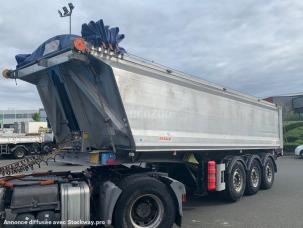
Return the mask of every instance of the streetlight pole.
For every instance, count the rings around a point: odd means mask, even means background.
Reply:
[[[69,34],[71,34],[71,18],[73,9],[75,8],[73,4],[72,3],[68,3],[69,11],[66,6],[62,7],[63,13],[59,10],[58,11],[58,12],[61,18],[62,17],[67,17],[68,15],[69,19]]]
[[[2,131],[4,128],[4,109],[2,112]]]
[[[71,14],[69,17],[69,33],[71,36]]]

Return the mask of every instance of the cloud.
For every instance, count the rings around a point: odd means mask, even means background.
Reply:
[[[121,32],[126,34],[126,38],[122,44],[129,52],[225,86],[250,94],[261,97],[287,93],[302,92],[301,88],[303,67],[302,61],[303,45],[303,2],[299,0],[291,0],[287,1],[275,0],[264,1],[258,0],[223,0],[219,1],[171,0],[164,1],[158,0],[118,0],[114,2],[109,0],[97,1],[98,0],[84,1],[76,0],[72,2],[76,6],[73,16],[73,32],[79,35],[82,23],[103,18],[106,23],[112,26],[119,26]],[[30,53],[45,40],[55,35],[68,32],[68,20],[60,18],[57,14],[57,9],[69,2],[60,0],[47,0],[42,2],[37,0],[11,0],[0,7],[0,67],[8,66],[15,67],[14,55],[20,53]],[[15,88],[14,81],[0,79],[0,108],[25,106],[31,108],[41,105],[34,86],[20,82]]]

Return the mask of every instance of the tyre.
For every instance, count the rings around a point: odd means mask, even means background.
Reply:
[[[26,153],[26,152],[25,148],[21,147],[17,147],[14,151],[13,154],[14,158],[19,159],[21,159],[25,157]]]
[[[245,191],[247,195],[251,195],[256,194],[259,190],[261,185],[261,181],[262,171],[260,163],[255,159],[254,159],[249,170],[247,172],[246,190]]]
[[[119,186],[122,190],[122,193],[116,205],[114,215],[114,226],[121,228],[143,228],[147,227],[160,228],[168,228],[173,226],[175,219],[175,206],[172,197],[165,184],[154,178],[146,176],[131,175],[122,180]]]
[[[245,169],[243,165],[240,161],[238,161],[234,163],[232,168],[230,174],[227,174],[226,190],[224,192],[224,198],[230,202],[234,202],[240,199],[243,195],[245,190],[246,184],[246,174]]]
[[[34,224],[30,224],[30,221],[34,221],[36,219],[34,215],[30,213],[25,213],[21,214],[18,214],[16,218],[15,217],[15,221],[23,222],[21,224],[23,225],[16,225],[13,227],[24,228],[29,228],[34,227]]]
[[[274,168],[274,164],[271,158],[269,157],[268,157],[265,162],[264,167],[263,165],[262,176],[262,181],[261,188],[264,189],[270,189],[272,186],[274,182],[274,175],[275,173]]]
[[[42,153],[46,154],[52,152],[52,144],[48,143],[47,143],[43,145],[42,148]]]

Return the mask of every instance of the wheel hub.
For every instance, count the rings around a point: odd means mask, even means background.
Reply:
[[[136,213],[139,217],[144,218],[148,217],[151,214],[152,210],[151,206],[153,205],[151,205],[146,203],[142,203],[138,205],[136,209]]]
[[[240,192],[242,189],[243,182],[241,174],[241,171],[238,169],[237,168],[234,172],[233,177],[233,182],[234,188],[236,192]]]
[[[266,178],[269,183],[271,182],[273,177],[272,170],[272,169],[269,163],[266,165]]]
[[[17,149],[16,154],[17,157],[19,158],[23,157],[24,153],[21,149]]]
[[[256,167],[254,167],[251,171],[251,179],[253,187],[257,188],[256,187],[258,186],[259,182],[259,173]]]
[[[17,151],[17,155],[20,156],[24,155],[23,154],[22,151]]]
[[[164,207],[162,201],[155,195],[150,194],[146,194],[146,195],[139,196],[138,198],[134,200],[131,206],[130,211],[130,220],[132,224],[135,228],[148,228],[157,227],[161,222],[163,218],[164,214]]]

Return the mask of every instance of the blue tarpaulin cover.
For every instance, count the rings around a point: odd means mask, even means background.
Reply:
[[[126,53],[125,49],[117,45],[126,37],[122,34],[119,34],[119,27],[111,28],[104,25],[103,20],[100,20],[96,22],[91,21],[87,24],[83,24],[81,33],[83,38],[94,46],[108,48],[114,51],[118,54],[122,54]],[[59,35],[49,39],[42,44],[31,54],[19,54],[15,56],[17,63],[17,69],[34,62],[50,54],[67,49],[72,48],[74,39],[80,37],[76,35]]]
[[[123,48],[118,46],[120,42],[124,39],[125,36],[123,34],[119,34],[119,29],[118,27],[110,28],[109,27],[104,25],[103,20],[100,20],[96,22],[92,21],[87,24],[83,24],[82,27],[81,33],[83,38],[87,41],[92,44],[96,47],[98,47],[102,46],[106,48],[109,48],[115,51],[119,54],[122,54],[126,52]]]
[[[73,44],[73,40],[80,36],[72,35],[59,35],[49,39],[42,44],[31,54],[19,54],[15,56],[16,62],[17,60],[17,64],[16,68],[19,68],[33,62],[38,60],[47,55],[56,51],[65,50],[63,49],[71,48]]]

